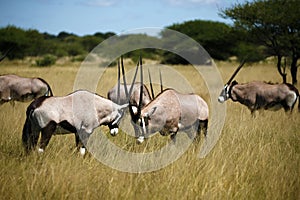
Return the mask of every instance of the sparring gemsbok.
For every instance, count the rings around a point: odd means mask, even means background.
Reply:
[[[121,66],[123,81],[123,83],[120,83],[120,62],[118,61],[118,84],[108,91],[107,95],[108,99],[112,100],[115,103],[120,104],[124,104],[129,103],[132,107],[134,109],[141,105],[141,109],[142,108],[146,105],[154,98],[154,94],[153,90],[152,83],[150,83],[152,95],[152,97],[151,97],[148,89],[145,84],[140,85],[142,84],[139,82],[135,82],[138,70],[138,67],[139,61],[136,67],[135,73],[131,84],[126,84],[125,71],[123,61],[123,57],[121,57]],[[138,138],[140,135],[138,126],[133,122],[135,120],[130,120],[135,132],[135,136]],[[139,100],[140,98],[141,86],[143,87],[142,91],[142,95],[143,97],[141,103]],[[131,118],[134,119],[136,116],[132,114],[134,112],[130,112]],[[151,79],[150,72],[149,74],[149,79]]]
[[[229,99],[229,98],[242,104],[248,107],[252,115],[253,115],[256,110],[271,110],[275,111],[284,108],[285,111],[292,111],[298,97],[299,100],[299,93],[296,87],[288,83],[276,84],[269,83],[258,81],[248,82],[250,83],[239,84],[235,81],[232,81],[245,62],[243,61],[225,85],[218,98],[218,102],[222,103]],[[300,103],[298,103],[298,109],[300,112]]]
[[[0,76],[0,105],[1,105],[7,102],[12,102],[10,103],[14,104],[14,101],[27,102],[37,98],[41,96],[53,96],[52,90],[51,89],[49,85],[44,79],[40,78],[27,78],[18,76],[16,75],[10,74],[8,75],[4,75]]]
[[[144,138],[156,132],[160,132],[162,136],[171,135],[171,138],[175,143],[177,131],[186,131],[190,138],[198,138],[200,135],[202,129],[206,138],[207,131],[209,112],[208,106],[206,102],[199,96],[195,94],[182,94],[173,89],[168,88],[164,90],[158,95],[149,103],[143,107],[139,106],[133,110],[133,106],[129,104],[129,108],[134,115],[136,116],[133,120],[140,125],[142,134],[137,141],[143,142]],[[191,129],[192,128],[196,129],[197,133],[196,137],[195,137],[187,131]],[[142,62],[140,58],[141,83],[143,83],[143,75]],[[140,97],[139,101],[141,102],[143,97],[142,92],[143,88],[141,87]]]
[[[116,127],[123,115],[124,111],[128,104],[122,105],[116,104],[109,100],[94,93],[84,90],[78,90],[66,96],[58,97],[54,96],[50,97],[41,97],[32,102],[27,109],[26,114],[27,117],[23,129],[22,141],[26,151],[28,152],[36,147],[39,137],[41,131],[41,137],[38,151],[43,153],[53,134],[60,134],[75,133],[76,145],[79,149],[81,154],[84,155],[86,150],[85,146],[89,137],[98,126],[105,125],[109,126],[109,128]]]

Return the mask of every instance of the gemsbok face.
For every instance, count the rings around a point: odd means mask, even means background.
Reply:
[[[58,134],[75,133],[76,145],[80,150],[80,154],[85,154],[85,146],[89,137],[98,126],[105,125],[109,126],[112,134],[116,134],[118,130],[117,126],[124,113],[124,110],[129,104],[121,105],[116,104],[109,100],[94,93],[84,90],[78,90],[66,96],[58,97],[53,96],[51,97],[41,97],[32,102],[28,107],[26,113],[26,119],[23,130],[22,141],[26,151],[28,152],[36,147],[40,131],[41,133],[41,138],[39,146],[39,152],[43,152],[54,134]]]
[[[256,110],[260,110],[262,109],[267,110],[271,110],[275,111],[284,108],[285,111],[292,111],[295,104],[299,95],[297,88],[292,85],[287,83],[277,84],[268,83],[260,81],[254,81],[247,83],[242,84],[238,84],[236,81],[232,81],[234,77],[244,64],[243,62],[237,69],[229,80],[225,85],[218,98],[219,103],[224,103],[227,99],[232,99],[232,101],[236,101],[248,107],[252,115]],[[300,105],[298,102],[298,108],[300,112]]]
[[[18,76],[16,75],[10,74],[8,75],[4,75],[0,76],[0,105],[5,104],[3,103],[9,102],[14,103],[14,101],[26,102],[37,98],[41,96],[53,96],[52,90],[51,89],[48,83],[44,80],[40,78],[27,78]]]

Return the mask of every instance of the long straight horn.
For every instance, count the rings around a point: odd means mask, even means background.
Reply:
[[[125,96],[129,99],[129,98],[128,95],[129,97],[128,92],[127,85],[126,81],[125,72],[123,61],[123,56],[121,56],[121,65],[122,73],[124,88],[125,92]]]
[[[142,101],[143,99],[142,100],[143,96],[143,71],[142,60],[141,55],[139,59],[140,71],[140,81],[141,79],[140,83],[141,81],[140,85],[141,83],[140,88],[140,95],[138,107],[138,113],[140,116],[141,112]]]
[[[138,61],[135,72],[134,77],[132,81],[132,83],[129,91],[129,95],[127,100],[129,101],[130,98],[132,93],[133,87],[135,83],[137,75],[139,65],[139,61]]]
[[[120,64],[119,59],[117,63],[118,67],[118,77],[117,92],[117,104],[120,104]]]
[[[234,78],[245,63],[247,61],[243,60],[242,61],[238,67],[234,72],[233,74],[227,83],[228,84],[232,83],[231,82]]]
[[[151,76],[149,68],[148,69],[148,74],[149,78],[150,86],[151,91],[152,99],[154,99],[154,92],[152,83]]]
[[[161,70],[159,68],[160,80],[160,84],[161,92],[163,92],[163,88],[162,77]]]

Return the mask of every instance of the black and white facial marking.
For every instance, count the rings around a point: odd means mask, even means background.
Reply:
[[[225,85],[218,98],[218,102],[223,103],[228,100],[231,96],[231,92],[233,87],[239,83],[235,81],[231,82],[233,83],[227,84]]]
[[[229,99],[229,86],[226,84],[220,94],[218,98],[218,102],[223,103],[227,100]]]
[[[233,86],[237,84],[237,82],[235,81],[232,82],[232,81],[239,71],[243,66],[245,64],[245,60],[243,60],[234,72],[230,78],[225,85],[218,98],[218,102],[223,103],[230,98],[230,93]]]

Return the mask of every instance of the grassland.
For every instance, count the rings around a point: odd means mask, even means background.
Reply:
[[[225,125],[222,134],[213,150],[203,159],[198,159],[199,145],[193,145],[177,160],[170,165],[157,171],[139,174],[122,172],[111,168],[103,164],[92,156],[81,157],[75,149],[74,135],[54,136],[44,154],[33,153],[29,155],[24,154],[21,141],[21,135],[27,103],[18,103],[13,107],[9,104],[3,105],[0,110],[0,199],[273,199],[300,199],[300,114],[295,110],[290,114],[286,114],[283,110],[276,112],[269,111],[258,113],[256,117],[252,118],[249,111],[239,104],[228,101]],[[64,95],[72,91],[79,63],[68,63],[46,68],[31,67],[27,62],[3,62],[0,66],[1,74],[13,73],[25,76],[39,76],[48,81],[56,95]],[[243,68],[236,78],[240,82],[255,80],[263,80],[275,82],[281,82],[280,78],[273,64],[257,64]],[[122,134],[109,139],[128,150],[137,151],[155,148],[170,139],[159,135],[152,137],[145,144],[137,145],[132,137]],[[198,93],[206,99],[210,99],[202,82],[193,78],[193,71],[190,67],[174,66],[177,70],[186,76]],[[106,71],[105,77],[99,85],[97,90],[100,94],[105,95],[105,91],[115,83],[115,68],[111,68]],[[228,78],[237,64],[223,63],[216,63],[224,79]],[[98,128],[93,135],[101,134]]]

